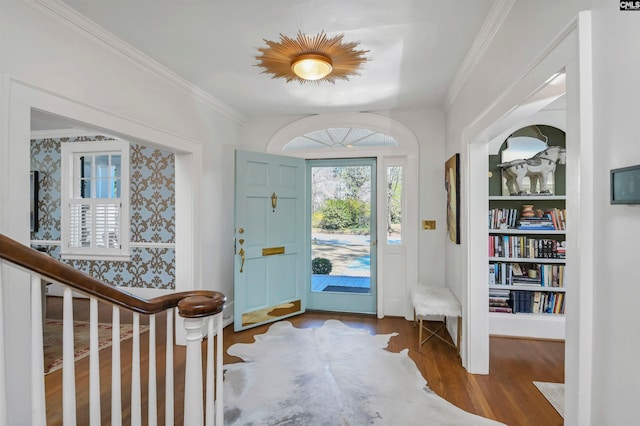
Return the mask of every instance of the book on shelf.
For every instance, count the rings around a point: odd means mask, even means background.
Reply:
[[[490,229],[512,229],[516,227],[516,222],[518,214],[518,210],[514,208],[494,208],[489,210],[488,223]]]
[[[489,306],[489,312],[509,313],[513,313],[513,311],[511,307],[497,307]]]
[[[532,308],[532,312],[536,313],[540,311],[540,304],[542,296],[542,293],[540,292],[535,292],[533,296]]]
[[[564,314],[564,309],[565,293],[559,292],[546,292],[522,290],[516,290],[511,292],[510,299],[510,304],[514,313],[557,314]]]
[[[489,235],[488,240],[489,257],[516,258],[541,259],[544,258],[555,258],[560,259],[566,257],[566,242],[548,238],[534,238],[530,236],[520,235]]]
[[[523,230],[555,230],[557,229],[552,219],[546,215],[543,217],[535,217],[523,218],[518,221],[518,229]]]
[[[496,288],[494,287],[489,290],[489,297],[499,299],[508,300],[511,291],[510,289]]]
[[[523,230],[565,230],[566,226],[566,210],[554,208],[544,212],[542,216],[539,216],[520,218],[517,224],[518,229]]]
[[[514,285],[527,286],[531,286],[540,287],[542,282],[540,278],[534,278],[522,276],[513,276],[511,281],[513,286]]]
[[[519,286],[548,287],[565,288],[565,264],[516,263],[497,262],[489,264],[489,285]],[[529,270],[535,270],[534,276],[529,275]]]
[[[497,290],[491,289],[489,296],[489,311],[491,312],[512,313],[512,307],[510,301],[509,291],[503,292],[501,290]]]
[[[533,230],[537,229],[544,230],[556,230],[561,231],[565,230],[566,224],[566,210],[554,208],[547,211],[541,216],[521,218],[518,222],[518,229],[526,229]]]
[[[544,265],[539,265],[539,273],[540,277],[541,285],[545,287],[557,287],[564,288],[565,274],[565,265],[557,264],[550,265],[546,264]]]

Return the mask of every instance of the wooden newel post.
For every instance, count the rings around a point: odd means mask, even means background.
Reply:
[[[202,360],[201,344],[204,336],[203,332],[204,318],[185,318],[184,325],[186,332],[186,360],[185,383],[184,406],[184,425],[188,426],[203,425],[204,420],[203,401]]]
[[[211,316],[216,316],[220,322],[219,330],[218,351],[222,351],[222,332],[221,328],[222,314],[226,297],[221,292],[211,292],[205,295],[198,294],[187,297],[178,303],[179,314],[185,318],[184,325],[186,332],[187,351],[186,356],[184,420],[185,426],[204,425],[203,397],[202,342],[206,330],[204,322],[210,320]],[[218,394],[219,398],[216,402],[216,419],[222,420],[222,392],[220,388]],[[218,383],[221,387],[222,356],[218,355],[217,360],[219,376]],[[215,415],[211,412],[207,413],[210,419]],[[206,368],[215,368],[212,364]],[[213,395],[208,395],[208,398],[213,398]]]

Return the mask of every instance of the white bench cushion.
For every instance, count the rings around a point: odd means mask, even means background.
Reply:
[[[411,294],[413,306],[417,316],[436,315],[440,315],[453,317],[457,317],[461,316],[461,307],[460,303],[448,287],[444,286],[437,286],[418,284],[412,290]]]

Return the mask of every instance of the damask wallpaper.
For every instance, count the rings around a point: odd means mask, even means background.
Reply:
[[[130,247],[131,255],[129,261],[65,260],[68,264],[97,278],[117,286],[162,289],[175,289],[175,163],[174,154],[136,144],[130,144]],[[61,170],[61,143],[111,140],[102,135],[88,137],[31,139],[31,169],[39,171],[38,216],[38,230],[31,235],[32,247],[46,252],[56,259],[60,259],[61,221]]]

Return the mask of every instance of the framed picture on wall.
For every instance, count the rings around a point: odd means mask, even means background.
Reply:
[[[446,205],[447,211],[447,231],[450,241],[456,244],[460,244],[460,168],[459,170],[460,155],[457,153],[445,162],[445,188],[447,192],[447,201]]]
[[[31,171],[30,174],[30,229],[33,233],[38,231],[38,203],[39,181],[39,175],[38,171]]]

